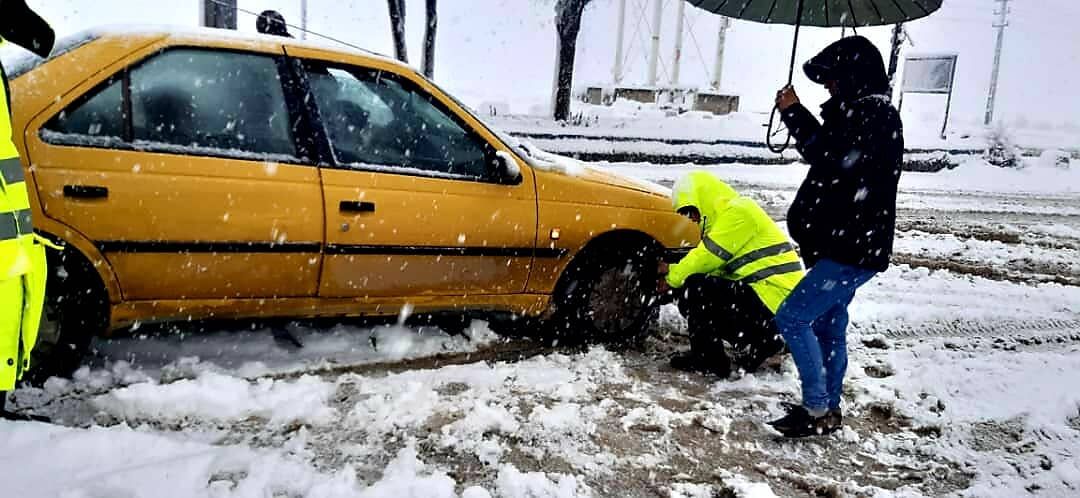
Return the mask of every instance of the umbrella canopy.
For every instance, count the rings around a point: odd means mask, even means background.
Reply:
[[[713,13],[737,19],[763,23],[797,25],[799,5],[803,4],[801,24],[805,26],[826,27],[855,27],[889,25],[918,19],[929,15],[940,8],[943,0],[724,0],[686,0],[692,5]]]

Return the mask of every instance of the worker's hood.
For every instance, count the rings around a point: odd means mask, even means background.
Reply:
[[[715,220],[718,212],[726,207],[730,202],[738,197],[737,192],[732,188],[713,174],[703,171],[696,171],[688,174],[678,180],[673,187],[672,200],[674,209],[677,211],[686,207],[695,207],[706,220]]]
[[[837,98],[841,101],[851,101],[868,95],[879,94],[889,94],[889,83],[881,53],[869,40],[861,36],[852,36],[834,42],[804,64],[804,72],[811,81],[822,85],[829,81],[834,81],[838,83],[839,94]]]
[[[44,58],[49,56],[55,42],[55,33],[48,23],[27,6],[24,0],[0,0],[0,40],[11,42],[24,48]]]

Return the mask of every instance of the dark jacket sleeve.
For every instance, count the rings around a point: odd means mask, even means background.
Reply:
[[[872,143],[874,139],[871,127],[831,126],[823,126],[812,113],[801,104],[795,104],[782,113],[782,118],[796,142],[796,148],[809,164],[819,170],[827,170],[829,174],[840,174],[860,159],[867,143]],[[854,108],[847,110],[849,114],[843,123],[864,123],[869,121],[860,109]]]

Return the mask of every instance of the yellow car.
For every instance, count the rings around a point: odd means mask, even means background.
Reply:
[[[396,315],[406,306],[419,313],[560,318],[582,333],[623,336],[641,328],[650,315],[657,259],[676,256],[699,240],[698,228],[674,213],[666,190],[532,150],[499,135],[453,98],[408,67],[381,56],[286,39],[211,30],[132,29],[89,32],[60,42],[51,59],[9,63],[17,144],[27,163],[36,231],[65,245],[53,255],[42,350],[82,352],[92,336],[141,322],[203,319]]]

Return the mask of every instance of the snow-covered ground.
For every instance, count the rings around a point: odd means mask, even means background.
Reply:
[[[1034,168],[1008,172],[972,162],[940,174],[906,173],[902,179],[896,264],[861,290],[852,307],[850,376],[845,391],[846,428],[835,436],[786,442],[763,424],[799,396],[797,377],[789,359],[774,361],[760,372],[724,380],[675,372],[665,365],[670,354],[686,347],[685,324],[673,307],[664,307],[659,327],[641,345],[616,352],[598,347],[531,345],[523,356],[490,353],[528,341],[498,339],[479,322],[464,337],[449,337],[437,329],[396,326],[285,327],[304,347],[269,329],[186,332],[180,336],[140,329],[132,336],[99,341],[91,364],[70,381],[53,379],[42,388],[16,391],[16,408],[52,416],[60,425],[0,422],[0,467],[20,470],[5,475],[5,492],[22,497],[379,497],[822,496],[1075,496],[1080,488],[1080,314],[1080,179],[1076,172]],[[708,167],[781,218],[806,170],[804,165]],[[647,180],[667,182],[695,167],[611,164],[599,166]]]

